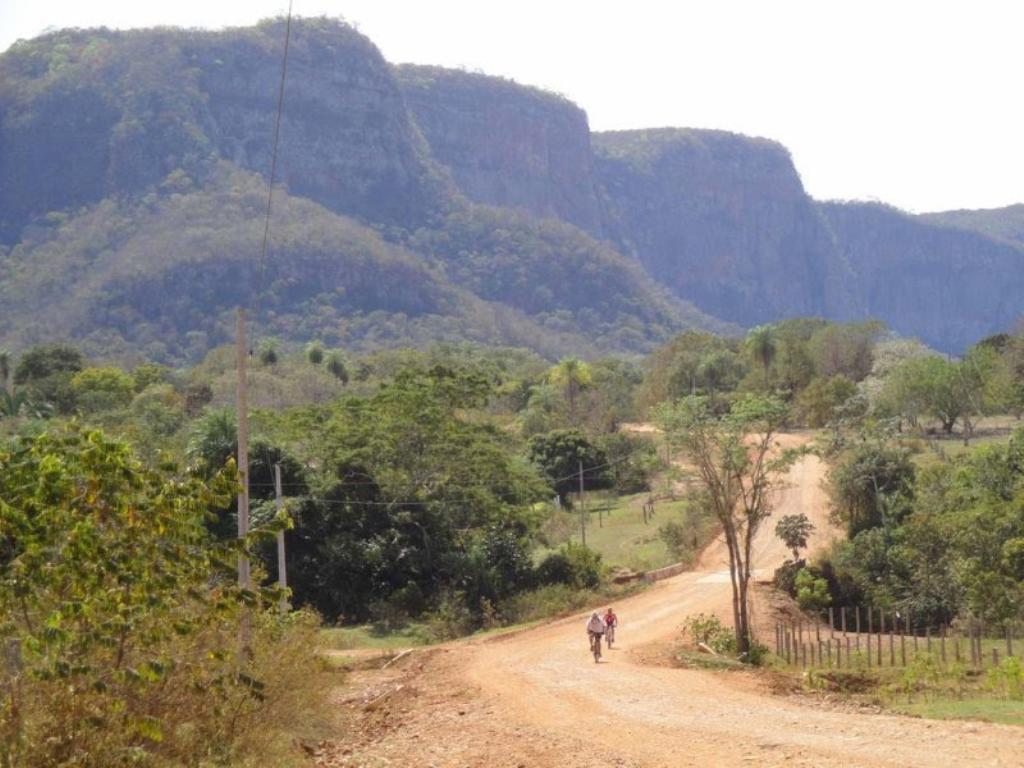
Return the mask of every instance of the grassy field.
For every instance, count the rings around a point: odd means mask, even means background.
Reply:
[[[959,700],[939,700],[908,703],[898,703],[890,706],[893,710],[907,714],[932,719],[945,719],[976,720],[1013,725],[1024,726],[1024,702],[1018,701],[978,698],[970,698]]]
[[[391,650],[401,649],[428,644],[431,640],[426,624],[412,622],[402,627],[388,630],[376,625],[363,625],[351,627],[326,628],[321,631],[321,638],[326,648],[332,650],[368,649]]]
[[[1009,440],[1014,430],[1024,427],[1024,422],[1009,415],[983,417],[977,424],[974,437],[965,445],[962,434],[954,433],[951,437],[940,434],[919,437],[907,436],[903,442],[916,450],[914,461],[921,466],[940,461],[944,458],[951,459],[973,451],[977,447],[988,445],[1005,445]]]
[[[588,494],[586,506],[589,511],[586,534],[587,545],[601,554],[605,563],[613,567],[623,567],[638,571],[656,568],[693,558],[713,534],[715,528],[706,518],[690,508],[684,501],[662,500],[655,502],[654,517],[646,524],[643,519],[642,507],[649,494],[645,492],[622,497]],[[679,524],[685,535],[684,547],[672,553],[658,530],[668,522]],[[580,542],[579,517],[577,513],[566,513],[565,532],[570,540]],[[551,549],[542,549],[536,555],[541,560]]]

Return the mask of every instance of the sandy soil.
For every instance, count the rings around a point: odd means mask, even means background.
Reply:
[[[621,622],[616,646],[596,665],[588,652],[583,615],[491,640],[461,643],[410,655],[387,670],[361,673],[336,699],[343,738],[314,749],[319,766],[530,766],[566,768],[598,765],[630,767],[737,766],[1024,766],[1024,730],[980,723],[928,721],[897,716],[856,712],[853,708],[772,695],[759,675],[685,670],[659,664],[687,615],[702,612],[729,617],[730,594],[725,548],[717,541],[706,550],[696,571],[681,574],[615,606]],[[828,525],[820,459],[807,455],[790,471],[790,483],[777,500],[774,516],[804,511],[818,527],[811,547],[823,546],[835,533]],[[773,534],[771,520],[757,537],[756,566],[766,576],[785,559],[786,550]],[[786,436],[789,445],[806,438]]]

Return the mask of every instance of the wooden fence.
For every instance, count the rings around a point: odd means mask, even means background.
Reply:
[[[936,626],[915,624],[910,616],[880,609],[844,608],[829,609],[827,622],[796,619],[775,624],[775,655],[787,664],[803,668],[859,668],[906,666],[917,657],[926,654],[933,660],[944,664],[959,663],[979,668],[988,665],[998,666],[1004,658],[1017,655],[1022,644],[1018,625],[987,626],[981,621],[971,620],[952,626]]]

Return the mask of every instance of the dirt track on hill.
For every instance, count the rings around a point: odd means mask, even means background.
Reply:
[[[736,766],[930,766],[1024,766],[1024,731],[1013,727],[961,722],[942,722],[858,712],[850,708],[771,695],[760,677],[750,673],[713,673],[659,665],[687,615],[705,611],[729,619],[730,593],[725,548],[718,541],[706,550],[696,571],[681,574],[615,606],[621,622],[617,646],[596,665],[588,653],[582,615],[504,637],[449,646],[409,657],[402,669],[367,674],[364,692],[339,702],[347,717],[348,740],[322,745],[317,758],[323,766],[530,766],[566,768],[599,765],[631,767]],[[811,547],[824,545],[832,535],[820,482],[824,468],[816,457],[806,456],[790,471],[790,485],[777,500],[774,516],[805,512],[818,527]],[[766,576],[786,557],[769,520],[757,538],[755,566]],[[804,439],[787,435],[785,441],[792,445]]]

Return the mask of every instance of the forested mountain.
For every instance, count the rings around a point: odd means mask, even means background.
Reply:
[[[927,214],[922,214],[920,218],[931,223],[942,224],[981,233],[994,238],[1001,239],[1024,245],[1024,203],[995,209],[969,210],[959,210]]]
[[[820,205],[807,196],[786,149],[773,142],[714,131],[666,129],[590,134],[585,111],[559,96],[497,78],[431,67],[389,65],[371,42],[343,22],[320,19],[294,22],[278,162],[279,183],[260,321],[281,338],[369,348],[459,338],[530,347],[544,354],[645,351],[687,326],[723,331],[802,314],[847,320],[874,316],[945,351],[1007,327],[1024,310],[1019,215],[916,218],[871,206]],[[226,30],[64,31],[17,43],[0,57],[0,292],[7,310],[0,319],[0,344],[14,347],[69,336],[97,354],[191,360],[227,337],[231,309],[254,295],[265,189],[273,132],[284,22],[275,19],[251,28]]]
[[[677,295],[688,298],[709,313],[749,326],[794,315],[844,317],[853,314],[853,300],[847,266],[842,262],[826,222],[806,194],[787,151],[778,143],[717,131],[660,129],[595,134],[594,140],[599,178],[607,192],[616,218],[613,227],[625,247],[633,251],[646,268]]]
[[[69,31],[17,44],[0,58],[0,287],[8,311],[0,320],[0,341],[15,347],[60,337],[78,340],[93,354],[124,355],[140,352],[157,359],[194,358],[230,334],[230,311],[254,296],[265,192],[257,176],[269,170],[282,29],[280,21],[219,33],[162,29],[142,32]],[[514,210],[475,205],[457,191],[449,170],[437,163],[408,109],[393,70],[368,40],[338,21],[303,21],[294,26],[278,170],[282,187],[275,205],[261,322],[287,340],[320,337],[329,343],[361,348],[460,339],[526,346],[550,356],[603,349],[641,352],[685,327],[728,328],[666,293],[634,261],[566,222],[534,219]]]
[[[845,262],[850,265],[859,306],[866,316],[881,318],[905,335],[916,336],[935,348],[959,353],[978,339],[999,331],[1011,329],[1024,312],[1024,249],[972,232],[938,226],[885,205],[860,203],[827,203],[820,206],[834,232]]]

